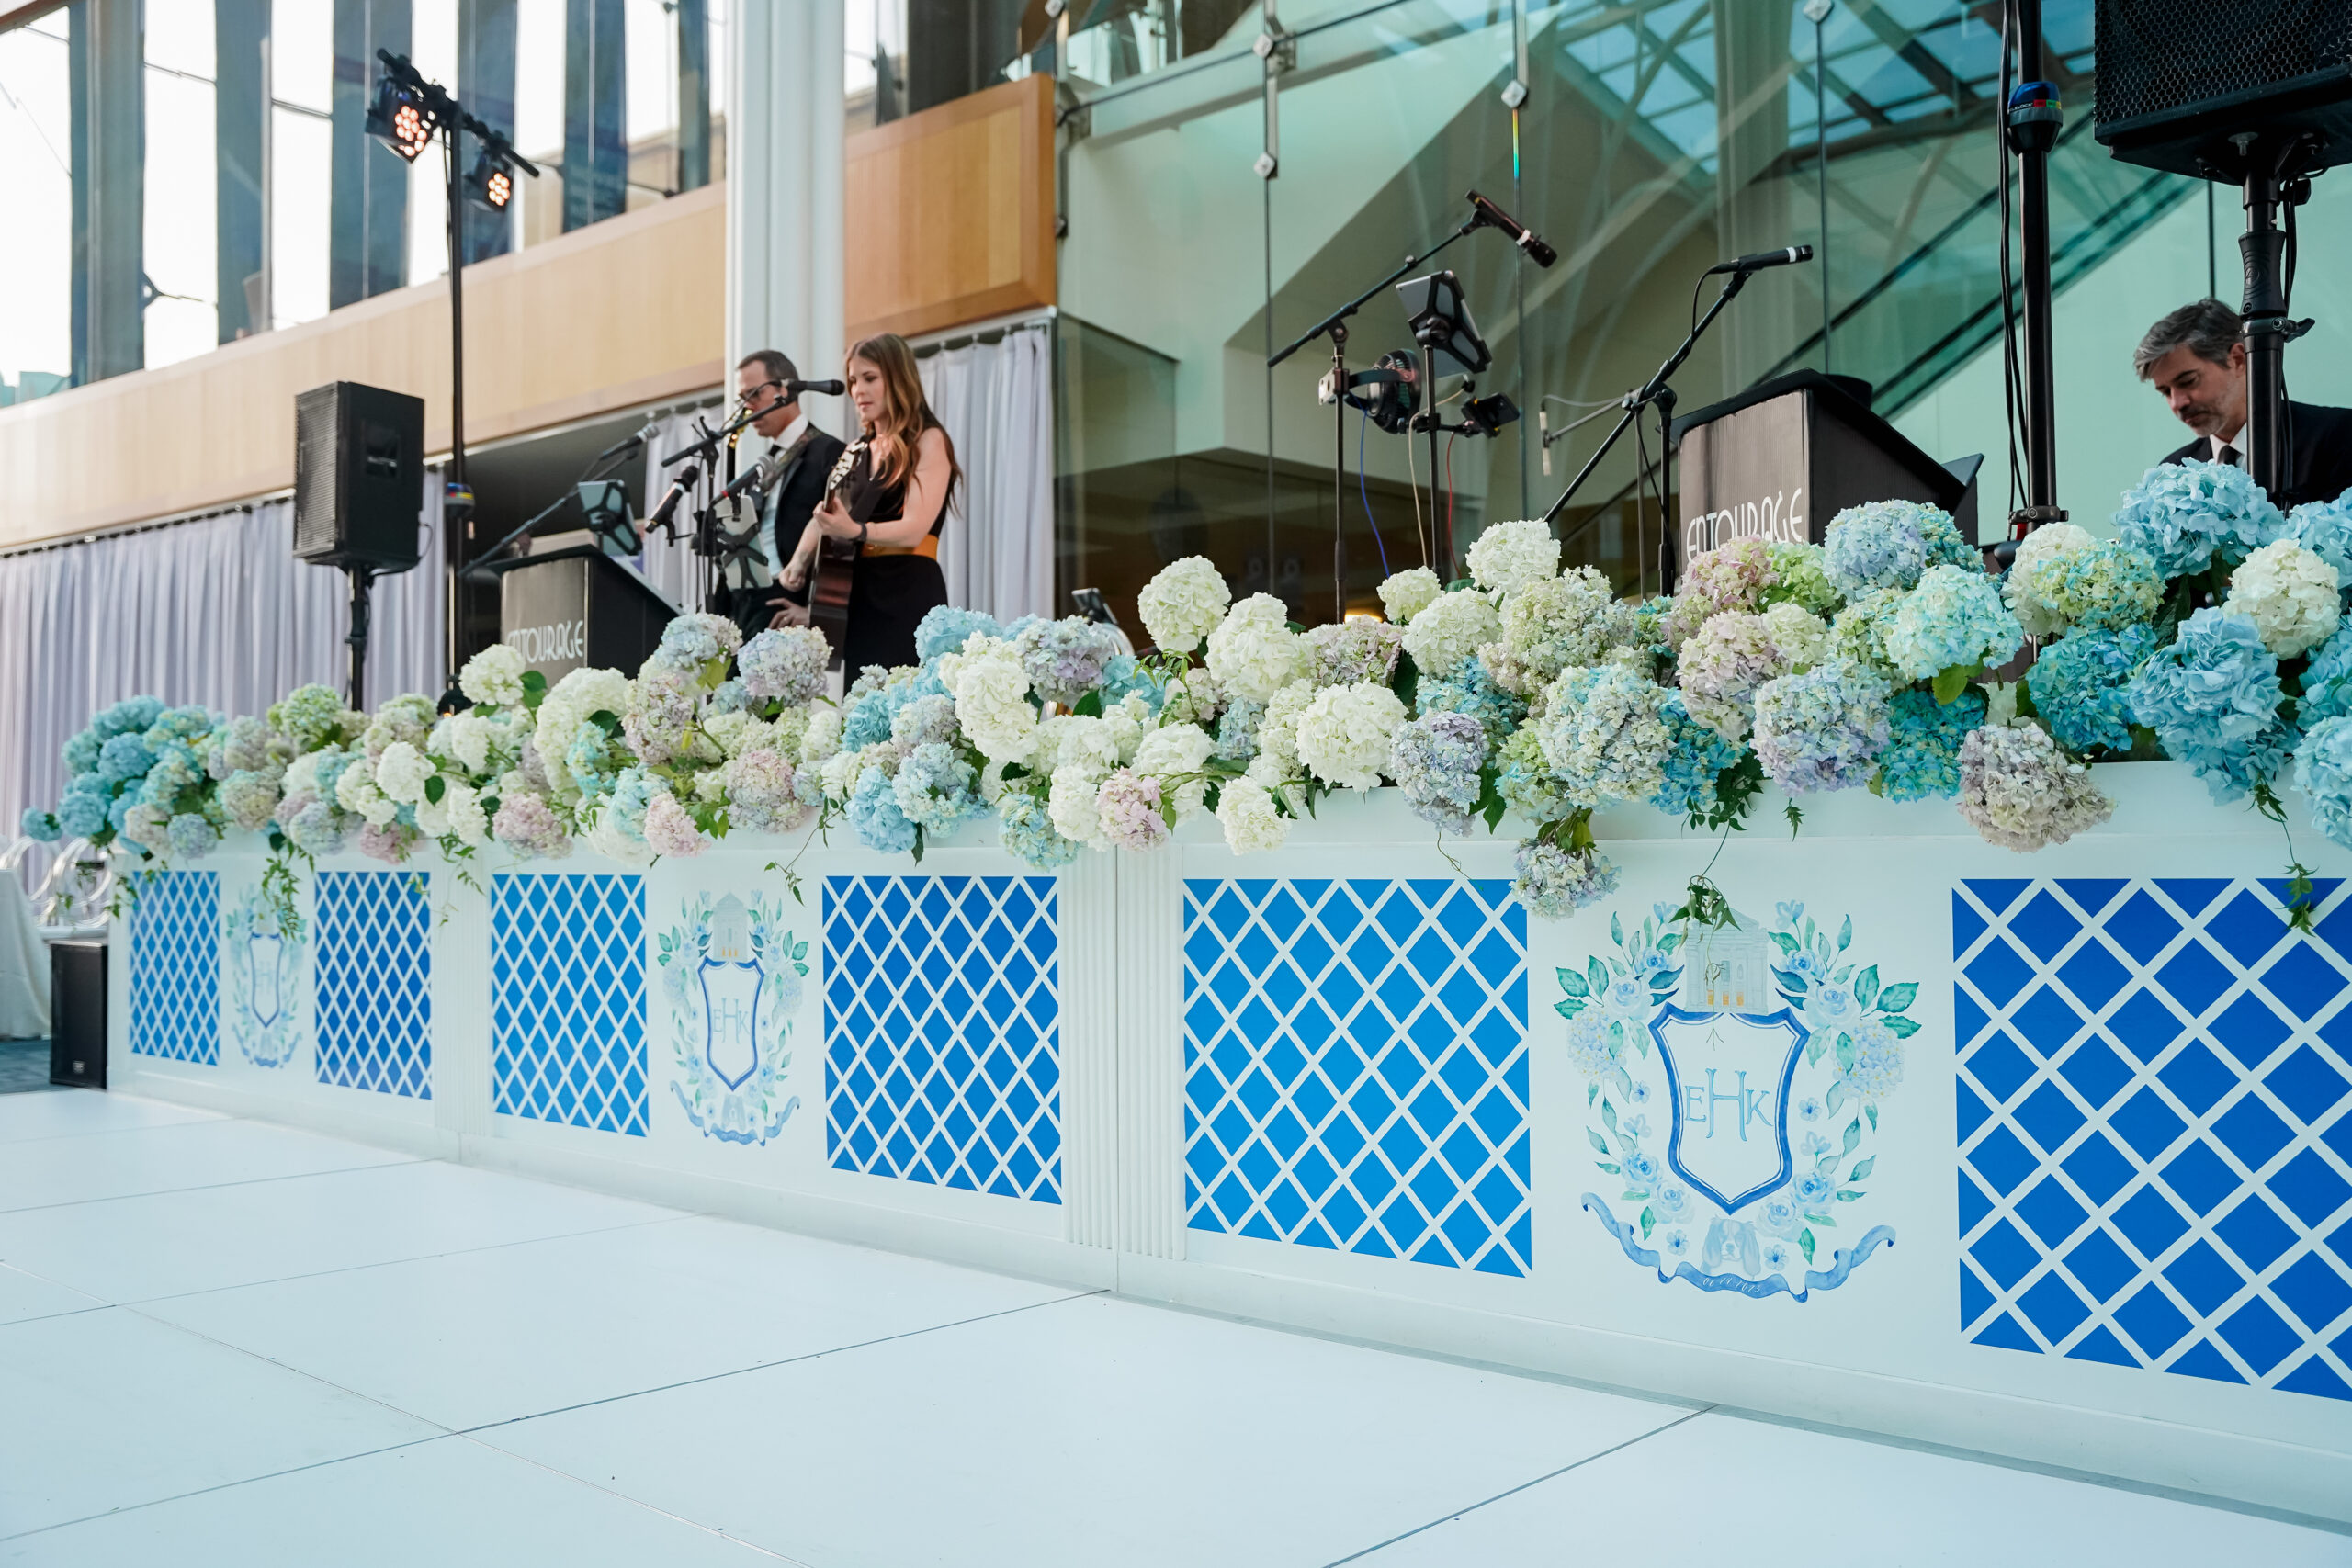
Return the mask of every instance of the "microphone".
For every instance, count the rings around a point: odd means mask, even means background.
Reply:
[[[646,521],[646,529],[649,534],[655,528],[669,526],[679,505],[699,477],[696,469],[690,465],[681,472],[662,496],[654,511]]]
[[[659,424],[650,420],[637,432],[608,447],[599,454],[595,461],[601,462],[641,446],[659,434]]]
[[[830,395],[842,395],[846,389],[843,380],[836,378],[819,380],[789,380],[785,383],[787,391],[796,395],[804,391]]]
[[[1473,226],[1489,226],[1504,231],[1542,267],[1548,268],[1557,260],[1557,253],[1531,229],[1527,229],[1490,200],[1473,189],[1466,194],[1474,209]]]
[[[754,487],[759,482],[764,464],[757,462],[726,488],[718,498],[723,501],[732,500]]]
[[[1813,248],[1808,244],[1800,244],[1782,249],[1743,255],[1708,269],[1708,276],[1722,274],[1747,274],[1766,268],[1810,261],[1813,256]]]

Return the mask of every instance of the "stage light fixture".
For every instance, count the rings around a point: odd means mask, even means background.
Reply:
[[[494,211],[504,210],[511,202],[514,190],[513,172],[506,159],[485,147],[478,155],[474,167],[463,182],[465,197],[481,208]]]
[[[388,75],[379,78],[378,97],[366,118],[365,131],[412,163],[430,147],[435,129],[435,119],[415,96]]]

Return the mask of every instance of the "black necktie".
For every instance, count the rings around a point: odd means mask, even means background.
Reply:
[[[2217,459],[2222,463],[2232,466],[2241,466],[2241,455],[2235,446],[2224,444],[2221,449]]]

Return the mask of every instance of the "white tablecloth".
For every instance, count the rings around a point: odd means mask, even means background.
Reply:
[[[30,901],[15,875],[0,874],[0,1038],[41,1038],[50,1032],[50,959]]]

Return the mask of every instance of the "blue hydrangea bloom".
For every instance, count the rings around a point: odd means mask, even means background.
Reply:
[[[849,805],[850,824],[856,838],[865,847],[885,853],[905,853],[913,848],[918,828],[903,813],[896,796],[892,779],[877,767],[868,767],[862,773]]]
[[[1739,761],[1745,749],[1690,716],[1679,690],[1668,690],[1660,715],[1671,738],[1664,766],[1664,781],[1649,802],[1659,810],[1675,815],[1703,813],[1716,805],[1716,783],[1721,773]]]
[[[38,842],[55,842],[62,837],[62,831],[57,817],[51,813],[35,808],[28,808],[22,815],[20,825],[23,834]]]
[[[639,766],[633,765],[620,771],[612,783],[610,811],[611,821],[628,838],[642,841],[644,820],[652,796],[667,788],[662,781]]]
[[[2154,650],[2154,628],[2137,624],[2119,631],[2078,631],[2041,650],[2025,679],[2034,707],[2061,745],[2078,754],[2100,749],[2125,750],[2132,744],[2130,729],[2134,721],[2129,682]]]
[[[2270,779],[2284,763],[2294,737],[2277,714],[2284,696],[2276,657],[2267,650],[2252,618],[2208,606],[2182,624],[2176,642],[2151,656],[2130,687],[2132,708],[2139,722],[2154,728],[2168,754],[2193,766],[2218,803],[2242,798],[2257,783]]]
[[[154,754],[139,736],[119,732],[105,742],[100,754],[98,768],[101,776],[110,783],[119,783],[142,777],[154,761]]]
[[[2296,784],[2308,798],[2313,819],[2326,836],[2336,843],[2352,849],[2352,716],[2335,715],[2314,726],[2304,735],[2294,754]]]
[[[1134,656],[1123,653],[1114,656],[1104,665],[1102,679],[1102,703],[1106,708],[1121,701],[1129,694],[1139,694],[1156,715],[1166,698],[1164,690],[1149,677]]]
[[[92,773],[97,768],[105,738],[92,727],[79,732],[68,740],[62,750],[62,757],[70,773],[77,774]]]
[[[1527,703],[1496,682],[1478,659],[1469,658],[1443,673],[1422,672],[1416,688],[1417,707],[1420,715],[1442,712],[1464,713],[1478,721],[1491,748],[1501,747],[1526,715]]]
[[[135,794],[126,794],[116,798],[106,811],[106,825],[119,834],[126,829],[129,813],[140,804]]]
[[[976,792],[978,771],[944,741],[930,740],[915,745],[901,763],[890,784],[900,813],[910,821],[933,835],[947,833],[965,821],[985,813],[988,807]]]
[[[1984,724],[1988,704],[1979,691],[1968,689],[1949,705],[1939,704],[1931,692],[1910,688],[1894,694],[1889,704],[1890,735],[1879,756],[1878,793],[1890,801],[1902,802],[1956,795],[1960,785],[1959,750],[1968,733]]]
[[[1004,850],[1037,871],[1052,871],[1075,862],[1082,846],[1055,830],[1046,804],[1030,794],[1016,792],[1008,794],[999,801],[1000,840]]]
[[[2114,519],[2120,539],[2152,556],[2165,579],[2205,571],[2218,550],[2235,558],[2282,536],[2286,522],[2246,469],[2233,465],[2192,460],[2178,464],[2162,464],[2148,471],[2139,485],[2127,492]]]
[[[942,604],[924,614],[914,633],[918,660],[928,662],[944,653],[960,650],[974,632],[995,637],[1005,636],[1005,630],[994,617],[979,611]]]
[[[1981,570],[1951,564],[1928,568],[1917,586],[1896,606],[1884,624],[1883,645],[1899,672],[1913,679],[1928,679],[1952,667],[2001,666],[2015,655],[2025,638],[2022,626],[2004,601],[1998,582]]]
[[[2285,536],[2317,555],[2336,570],[2340,585],[2352,586],[2352,493],[2331,501],[2307,502],[2292,509],[2286,516]]]
[[[174,857],[185,860],[198,859],[210,852],[219,843],[220,836],[213,825],[203,817],[193,812],[173,816],[166,827],[167,840]]]
[[[164,705],[159,699],[150,696],[140,696],[122,700],[102,710],[93,720],[91,728],[102,740],[119,736],[141,734],[164,712]]]
[[[2324,718],[2352,712],[2352,620],[2346,620],[2325,643],[2312,651],[2301,680],[2301,698],[2299,706],[2299,722],[2307,729]]]
[[[1849,507],[1837,514],[1825,536],[1822,567],[1830,582],[1849,601],[1879,589],[1914,587],[1926,569],[1939,564],[1968,566],[1978,563],[1977,553],[1959,534],[1949,514],[1931,505],[1909,501],[1885,501]]]
[[[108,825],[108,803],[104,795],[67,795],[59,804],[57,818],[62,833],[78,839],[95,835]]]

